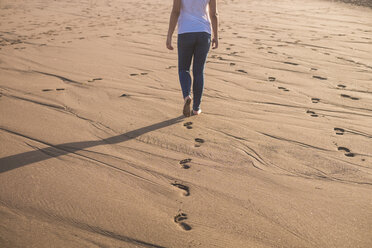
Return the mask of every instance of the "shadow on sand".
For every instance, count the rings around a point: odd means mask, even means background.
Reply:
[[[151,132],[180,122],[184,119],[183,115],[175,118],[171,119],[138,129],[119,135],[104,139],[100,140],[92,141],[86,141],[67,143],[56,145],[50,144],[22,134],[9,130],[0,127],[0,130],[19,136],[41,143],[48,146],[47,148],[40,149],[0,158],[0,173],[3,173],[24,166],[52,158],[72,153],[89,148],[101,145],[115,144],[127,141],[135,138],[146,133]]]

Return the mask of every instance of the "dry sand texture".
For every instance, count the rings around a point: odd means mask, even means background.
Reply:
[[[220,50],[210,52],[206,72],[206,83],[201,116],[182,119],[182,99],[177,73],[176,53],[165,50],[165,35],[172,1],[104,0],[26,0],[8,1],[0,0],[0,247],[310,247],[372,247],[372,9],[324,1],[279,0],[275,1],[220,1],[221,31]]]

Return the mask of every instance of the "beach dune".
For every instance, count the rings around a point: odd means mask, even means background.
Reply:
[[[203,115],[186,118],[182,116],[182,95],[178,81],[176,52],[166,50],[165,41],[172,1],[96,0],[28,0],[1,1],[0,8],[0,247],[314,247],[372,247],[372,9],[331,1],[311,0],[245,1],[227,0],[219,1],[220,19],[220,48],[210,52],[206,66],[205,87],[202,105]]]

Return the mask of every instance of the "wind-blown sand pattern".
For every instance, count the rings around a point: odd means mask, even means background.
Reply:
[[[18,1],[0,1],[0,247],[372,247],[372,9],[333,2],[289,0],[267,1],[220,0],[221,34],[220,48],[210,53],[206,70],[206,83],[201,115],[183,119],[182,114],[182,97],[177,74],[177,54],[165,49],[165,38],[172,1],[98,0]]]

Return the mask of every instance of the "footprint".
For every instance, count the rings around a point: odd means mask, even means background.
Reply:
[[[103,80],[102,78],[93,78],[95,79],[88,80],[88,82],[92,82],[96,81]]]
[[[272,82],[272,81],[276,81],[276,78],[274,77],[268,77],[268,80]]]
[[[56,88],[57,91],[64,91],[66,89],[64,88]]]
[[[190,167],[191,166],[187,164],[190,163],[192,159],[188,158],[189,159],[184,159],[179,162],[179,163],[182,167],[184,169],[189,169]]]
[[[194,123],[190,122],[188,122],[184,123],[183,127],[184,126],[188,129],[192,129],[193,128],[192,125]]]
[[[243,73],[247,74],[248,73],[244,70],[240,69],[235,71]]]
[[[318,98],[311,98],[312,102],[315,103],[319,103],[320,101],[320,99]]]
[[[336,135],[343,135],[345,131],[344,129],[340,128],[334,128],[334,130],[336,133]]]
[[[337,87],[343,89],[347,88],[346,87],[345,85],[339,84],[338,83]]]
[[[338,151],[342,151],[346,153],[344,155],[348,157],[353,157],[356,155],[353,153],[351,153],[350,149],[349,149],[345,147],[338,147]]]
[[[175,182],[176,183],[172,183],[171,185],[176,187],[184,191],[184,196],[188,196],[190,195],[190,191],[188,186]]]
[[[315,68],[311,68],[312,71],[317,71],[319,69]]]
[[[311,115],[310,116],[314,117],[318,117],[318,115],[313,111],[307,110],[306,114],[307,113]]]
[[[195,147],[200,147],[202,143],[203,144],[205,141],[203,139],[199,138],[195,138],[195,143],[196,141]]]
[[[143,72],[139,74],[137,73],[133,73],[129,75],[131,76],[135,76],[142,75],[146,75],[149,73]]]
[[[174,222],[180,225],[181,228],[186,231],[190,231],[192,229],[190,225],[189,225],[184,222],[183,221],[188,219],[187,214],[180,212],[182,213],[180,213],[174,217]]]
[[[286,64],[292,65],[296,66],[299,65],[299,64],[291,62],[283,62]]]
[[[237,64],[233,63],[230,63],[230,66],[235,66]]]
[[[313,76],[313,78],[321,80],[327,80],[327,78],[319,76]]]
[[[119,97],[127,97],[128,95],[124,93],[125,94],[123,94]]]
[[[339,95],[344,98],[348,98],[354,100],[359,100],[359,98],[355,97],[351,97],[351,96],[344,94]]]
[[[53,89],[43,89],[42,91],[44,92],[53,91]]]
[[[290,91],[284,87],[278,87],[278,89],[280,89],[286,92]]]
[[[176,68],[178,66],[169,66],[165,69],[169,69]]]

